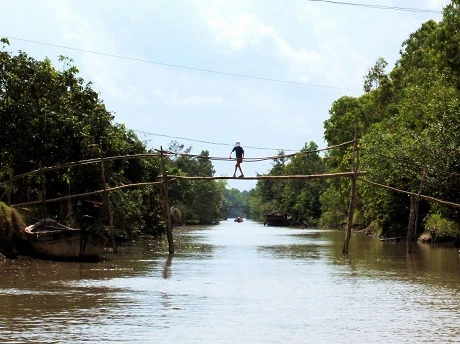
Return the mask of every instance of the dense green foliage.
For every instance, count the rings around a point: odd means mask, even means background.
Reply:
[[[17,242],[20,240],[25,240],[25,236],[24,231],[25,225],[21,217],[16,210],[8,206],[4,203],[0,201],[0,256],[3,255],[9,258],[16,258],[17,254]]]
[[[386,73],[387,63],[384,58],[379,58],[364,77],[363,88],[365,93],[358,98],[345,96],[338,99],[332,104],[329,117],[324,123],[324,137],[330,147],[358,139],[358,158],[354,161],[359,170],[366,171],[367,175],[363,179],[413,193],[419,193],[450,202],[460,204],[460,186],[458,176],[460,158],[460,0],[453,0],[444,10],[444,16],[442,22],[427,21],[403,43],[400,58],[390,72]],[[326,180],[267,180],[259,181],[250,201],[251,217],[258,218],[265,212],[290,213],[297,222],[333,228],[337,228],[347,222],[350,199],[350,178]],[[362,181],[358,185],[354,224],[374,229],[382,236],[406,236],[410,207],[408,194],[396,192]],[[324,157],[312,154],[276,159],[269,175],[309,174],[351,172],[353,146],[349,143],[328,151]],[[442,233],[443,239],[458,240],[460,236],[460,208],[422,199],[418,207],[417,224],[431,233]],[[316,145],[312,143],[301,151],[315,151]]]
[[[226,184],[212,180],[195,181],[185,180],[180,181],[175,181],[171,183],[169,192],[174,212],[173,216],[177,224],[209,224],[218,223],[221,218],[221,210],[223,199],[223,194]],[[190,156],[191,147],[186,148],[174,140],[170,145],[169,150],[177,154],[169,159],[167,169],[173,175],[213,177],[215,171],[211,161],[209,159],[209,151],[202,151],[198,157]]]
[[[222,219],[241,217],[242,218],[250,218],[249,205],[249,200],[250,194],[254,191],[241,191],[237,189],[233,188],[231,189],[225,189],[223,194],[224,199],[222,211]]]
[[[325,190],[327,185],[324,180],[318,179],[302,180],[298,179],[278,180],[266,179],[258,182],[254,191],[249,198],[250,211],[252,219],[262,220],[265,213],[289,213],[296,222],[303,225],[312,226],[317,224],[321,214],[321,209],[320,196]],[[301,149],[299,154],[292,156],[285,156],[284,152],[279,152],[279,158],[275,159],[271,171],[267,174],[272,176],[295,175],[308,175],[321,174],[325,172],[324,160],[319,155],[317,146],[313,141]]]
[[[353,157],[351,144],[340,145],[358,138],[358,159],[354,160],[359,170],[366,171],[366,176],[358,180],[356,211],[353,220],[355,224],[375,229],[382,236],[404,236],[407,230],[409,214],[409,197],[404,193],[393,191],[365,182],[365,180],[413,193],[420,193],[455,204],[460,204],[460,185],[458,176],[460,158],[460,0],[453,0],[444,10],[443,21],[427,21],[403,42],[400,57],[390,72],[386,71],[388,63],[380,57],[363,78],[364,95],[357,97],[342,96],[331,105],[330,116],[324,123],[324,137],[330,147],[337,146],[320,156],[316,142],[307,143],[296,156],[280,153],[268,175],[276,176],[350,172]],[[2,39],[3,49],[0,53],[0,141],[0,181],[4,182],[0,190],[0,200],[4,201],[8,192],[12,191],[14,204],[39,199],[42,192],[39,173],[14,180],[14,190],[9,190],[9,176],[25,173],[43,166],[50,166],[91,158],[151,153],[132,131],[127,130],[123,125],[113,123],[114,117],[107,109],[97,93],[78,76],[78,70],[69,58],[61,57],[62,71],[57,70],[49,60],[37,61],[22,52],[15,56],[6,51],[8,40]],[[304,179],[260,180],[251,192],[227,190],[225,182],[209,180],[203,181],[175,180],[170,182],[168,192],[174,225],[219,223],[220,219],[239,216],[262,221],[264,213],[289,213],[297,224],[338,228],[347,220],[351,185],[349,178],[328,179]],[[191,148],[172,141],[168,150],[174,153],[163,158],[127,159],[106,161],[104,176],[109,187],[160,180],[163,165],[168,174],[190,176],[213,176],[215,172],[207,150],[197,156],[191,155]],[[164,231],[160,186],[156,185],[142,188],[120,189],[110,193],[118,237],[128,237],[141,233],[159,234]],[[45,171],[46,199],[102,189],[100,164],[89,164],[75,168]],[[458,207],[423,199],[418,206],[417,224],[436,240],[460,240],[460,212]],[[51,203],[46,212],[61,220],[71,217],[75,205],[73,201]]]
[[[18,175],[37,169],[41,166],[53,166],[71,162],[94,158],[142,153],[146,153],[146,148],[133,132],[126,130],[124,126],[113,123],[114,116],[108,111],[97,93],[91,87],[91,83],[86,83],[78,75],[78,69],[71,65],[71,59],[61,57],[62,71],[57,70],[48,59],[38,61],[21,52],[15,56],[6,51],[0,51],[0,116],[2,123],[0,130],[0,139],[2,143],[0,150],[0,172],[3,180],[8,179],[9,174]],[[154,233],[163,231],[163,226],[159,217],[151,214],[161,214],[156,190],[146,188],[141,191],[117,190],[112,193],[114,224],[119,236],[125,236],[125,233],[134,234],[147,227]],[[79,167],[47,171],[44,175],[47,199],[103,189],[101,169],[100,164],[89,164]],[[154,180],[159,173],[158,160],[132,160],[105,162],[105,179],[109,187]],[[15,181],[12,202],[19,203],[37,200],[42,197],[41,176],[37,173]],[[55,217],[63,221],[69,221],[75,212],[75,202],[56,202],[47,204],[46,215]],[[35,217],[45,216],[43,208]],[[96,200],[105,201],[101,196],[94,196]],[[7,40],[2,40],[5,48],[8,44]]]
[[[342,97],[335,102],[330,110],[331,117],[325,123],[325,138],[330,145],[353,139],[355,127],[360,141],[360,169],[367,172],[365,179],[395,188],[415,193],[419,192],[449,202],[460,203],[458,175],[460,164],[460,76],[459,72],[460,12],[459,0],[454,0],[445,8],[443,22],[427,21],[403,43],[400,58],[390,73],[385,73],[386,63],[381,57],[364,78],[364,95],[358,98]],[[383,236],[404,235],[407,228],[409,213],[409,196],[364,183],[358,183],[358,221],[367,226],[372,225],[378,228]],[[334,182],[322,197],[323,209],[323,221],[325,225],[337,225],[347,212],[348,185],[343,182]],[[430,228],[443,221],[433,221],[435,213],[448,221],[452,238],[459,235],[459,208],[422,201],[418,214],[419,224],[423,226],[426,219],[430,219]],[[327,169],[332,171],[349,169],[350,149],[331,151]]]
[[[458,242],[460,242],[460,234],[458,230],[458,224],[444,218],[439,214],[431,214],[427,219],[425,225],[425,236],[427,241],[434,243],[445,242],[449,242],[453,239]]]
[[[104,189],[104,181],[109,188],[131,184],[157,181],[161,173],[161,160],[157,157],[130,159],[104,160],[104,175],[99,158],[149,153],[153,155],[154,151],[149,151],[133,132],[114,122],[114,115],[108,111],[96,91],[78,75],[78,70],[67,57],[61,57],[62,70],[57,70],[48,59],[37,61],[23,52],[13,55],[7,51],[8,39],[2,39],[3,48],[0,52],[0,116],[2,124],[0,128],[0,199],[4,201],[11,195],[11,202],[15,204],[39,200],[44,196],[49,199]],[[165,229],[160,187],[156,185],[136,188],[125,188],[111,191],[110,199],[116,235],[121,238],[129,238],[145,232],[154,235],[163,233]],[[179,205],[184,214],[184,221],[188,223],[214,223],[220,219],[221,197],[226,184],[193,182],[170,185],[170,202]],[[47,203],[47,208],[39,207],[28,213],[28,221],[34,221],[46,215],[71,225],[75,224],[77,199]],[[164,162],[167,169],[176,169],[179,173],[211,176],[214,172],[212,164],[206,157],[208,153],[202,152],[203,158],[195,159],[185,157],[173,158],[166,157]],[[43,179],[46,192],[43,196],[41,173],[28,173],[34,170],[89,159],[96,159],[96,163],[44,171]],[[105,207],[100,221],[107,229],[108,213]],[[107,203],[102,194],[84,197]],[[14,179],[13,186],[8,182],[10,177],[27,173],[25,177]]]

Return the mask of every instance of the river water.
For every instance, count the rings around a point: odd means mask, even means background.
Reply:
[[[404,243],[381,242],[376,238],[354,233],[350,243],[350,254],[345,257],[341,254],[344,231],[270,227],[249,220],[238,224],[229,219],[217,226],[174,228],[176,254],[168,257],[167,242],[144,238],[119,248],[117,255],[108,249],[98,263],[56,262],[23,257],[17,260],[0,262],[0,343],[11,343],[301,343],[460,343],[460,257],[457,249],[418,245],[413,255],[406,255]]]

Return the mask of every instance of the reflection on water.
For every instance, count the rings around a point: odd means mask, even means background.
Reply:
[[[344,257],[341,252],[344,238],[344,232],[268,227],[249,221],[238,223],[226,221],[218,226],[174,229],[176,255],[168,255],[167,242],[144,238],[121,247],[116,255],[106,251],[102,261],[95,263],[55,262],[24,257],[18,260],[0,262],[0,337],[3,343],[123,342],[156,343],[283,343],[425,343],[460,342],[460,260],[458,249],[433,247],[426,245],[418,246],[415,254],[406,255],[404,243],[387,243],[354,232],[350,245],[350,254]]]
[[[171,275],[171,270],[172,260],[174,255],[173,254],[169,254],[165,264],[164,266],[163,273],[163,277],[164,279],[168,279]]]

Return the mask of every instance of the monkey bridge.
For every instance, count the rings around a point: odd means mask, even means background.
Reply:
[[[351,178],[351,184],[347,226],[343,248],[343,253],[348,254],[349,241],[351,237],[351,230],[356,198],[356,185],[358,180],[379,187],[396,192],[403,193],[411,197],[411,215],[409,221],[407,241],[407,251],[411,252],[414,227],[414,214],[420,199],[424,199],[460,208],[460,204],[443,201],[432,197],[421,194],[421,190],[417,193],[400,190],[362,178],[367,172],[358,170],[358,158],[357,139],[337,145],[313,151],[303,151],[287,155],[256,158],[244,158],[245,163],[288,158],[315,153],[347,146],[351,153],[351,166],[350,171],[309,175],[269,175],[259,174],[255,176],[236,177],[222,176],[192,176],[170,175],[165,167],[165,158],[179,155],[197,159],[230,161],[235,159],[186,154],[167,151],[161,149],[152,154],[141,154],[95,158],[48,167],[39,166],[41,168],[26,173],[14,176],[11,170],[9,174],[9,180],[1,183],[5,186],[6,192],[7,204],[14,207],[37,206],[41,205],[46,218],[46,203],[55,202],[99,194],[104,195],[109,221],[109,225],[112,236],[112,246],[113,252],[117,251],[114,232],[110,198],[110,192],[126,188],[133,188],[154,185],[159,185],[161,190],[163,210],[167,227],[167,235],[170,254],[174,253],[173,231],[171,217],[166,214],[171,214],[168,196],[168,185],[173,182],[179,182],[183,180],[280,180],[299,179],[303,180],[316,179]],[[102,184],[102,189],[89,192],[59,197],[46,200],[46,190],[45,173],[54,170],[71,168],[91,164],[99,164]],[[128,183],[110,188],[106,182],[106,175],[104,165],[107,161],[136,159],[161,159],[162,174],[157,181],[138,183]],[[41,199],[36,201],[17,203],[12,202],[14,194],[14,186],[17,181],[29,176],[38,174],[41,186]]]

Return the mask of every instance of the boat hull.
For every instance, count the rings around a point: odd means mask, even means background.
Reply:
[[[108,239],[104,235],[67,227],[59,224],[56,222],[51,223],[47,222],[44,223],[40,222],[26,228],[26,235],[36,255],[52,259],[63,260],[87,260],[98,259],[100,255],[106,246]]]
[[[276,226],[280,227],[284,226],[288,226],[292,225],[292,221],[291,220],[287,215],[283,214],[265,214],[264,217],[265,217],[265,221],[264,225],[269,226]]]

